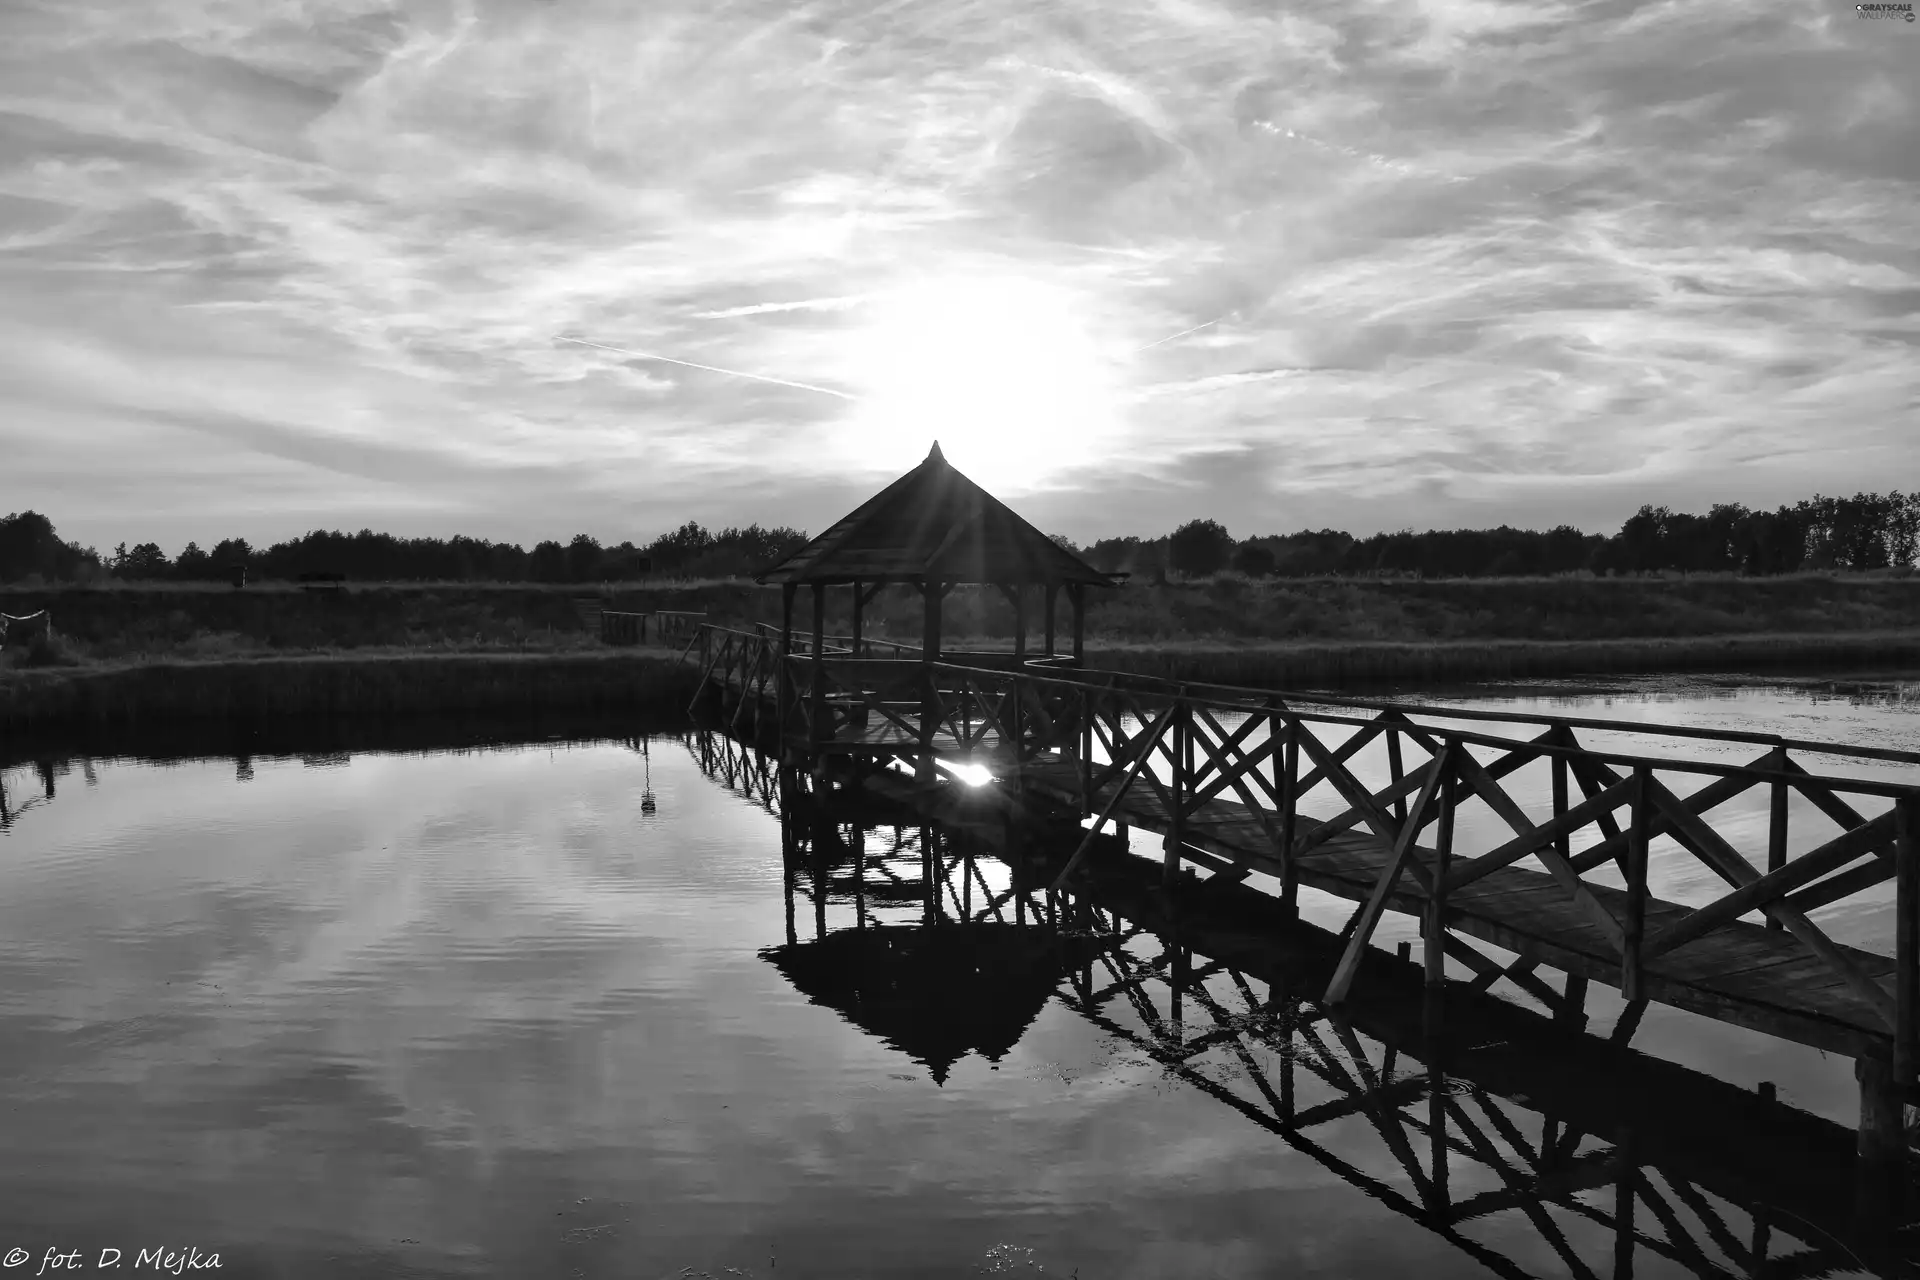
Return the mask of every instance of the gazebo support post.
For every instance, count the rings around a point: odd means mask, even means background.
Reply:
[[[1013,584],[1007,588],[1010,599],[1013,605],[1014,621],[1014,653],[1016,664],[1024,664],[1026,649],[1025,614],[1025,601],[1027,593],[1027,584],[1023,582]]]
[[[852,598],[851,641],[852,657],[856,659],[861,657],[862,616],[865,600],[861,582],[856,580],[851,584]]]
[[[1085,583],[1072,583],[1069,588],[1072,617],[1072,656],[1076,667],[1082,663],[1084,657]]]
[[[788,581],[781,586],[782,616],[776,685],[776,694],[778,701],[778,728],[783,750],[788,730],[789,707],[791,699],[791,650],[793,614],[797,584]]]
[[[1050,658],[1055,656],[1056,650],[1055,632],[1056,614],[1056,603],[1059,587],[1057,583],[1050,582],[1045,585],[1045,604],[1044,635],[1046,656]]]
[[[933,743],[939,711],[936,664],[939,660],[941,637],[941,609],[944,585],[937,579],[926,579],[920,585],[924,607],[922,659],[923,681],[921,719],[919,727],[919,757],[916,768],[916,777],[923,782],[932,782],[935,774]]]
[[[816,582],[813,586],[813,640],[812,675],[813,719],[811,739],[816,744],[828,739],[826,716],[827,709],[824,666],[825,584]]]

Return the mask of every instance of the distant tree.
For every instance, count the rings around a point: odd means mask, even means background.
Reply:
[[[565,581],[567,573],[567,549],[556,541],[548,540],[537,543],[530,556],[529,568],[532,579],[537,582],[550,583]]]
[[[1100,539],[1086,548],[1082,554],[1090,565],[1105,572],[1118,572],[1131,568],[1131,561],[1141,544],[1139,537],[1124,537]]]
[[[248,565],[252,555],[252,549],[246,539],[238,538],[231,538],[220,541],[210,551],[209,556],[217,570],[223,574],[235,568]]]
[[[136,545],[128,552],[123,542],[117,550],[113,570],[115,575],[124,579],[138,581],[149,581],[162,579],[171,576],[172,564],[157,543],[147,542]]]
[[[1319,531],[1302,531],[1296,534],[1262,539],[1261,543],[1274,553],[1276,560],[1276,575],[1299,577],[1338,573],[1343,571],[1346,555],[1357,544],[1352,535],[1341,531],[1323,529]]]
[[[1276,558],[1273,552],[1259,543],[1250,540],[1241,544],[1235,549],[1232,560],[1232,568],[1250,577],[1265,577],[1273,574],[1276,564]]]
[[[599,541],[582,532],[573,538],[566,549],[566,576],[569,581],[579,583],[600,580],[603,554]]]
[[[36,577],[49,581],[70,580],[92,576],[100,571],[100,558],[94,551],[59,539],[50,520],[37,512],[25,511],[0,518],[0,582]]]
[[[35,574],[49,578],[54,576],[54,564],[59,541],[50,519],[36,512],[27,511],[9,515],[0,521],[0,581],[17,580]]]
[[[1049,540],[1064,550],[1077,556],[1081,554],[1081,549],[1066,535],[1057,533],[1048,535]]]
[[[1920,492],[1904,495],[1896,491],[1889,495],[1890,510],[1887,519],[1887,559],[1892,566],[1912,566],[1920,555]]]
[[[1234,540],[1224,527],[1212,520],[1196,519],[1181,526],[1169,537],[1167,567],[1190,577],[1217,572],[1227,566],[1235,546]]]
[[[688,521],[672,532],[658,536],[642,550],[652,562],[658,572],[670,574],[684,573],[692,561],[711,546],[713,540],[711,534],[695,521]]]
[[[1585,535],[1575,526],[1561,525],[1549,530],[1544,539],[1544,571],[1548,573],[1571,573],[1592,568],[1595,554],[1605,543],[1605,538],[1598,535]]]
[[[217,578],[212,557],[198,547],[197,543],[190,541],[174,562],[173,577],[183,581],[205,581]]]

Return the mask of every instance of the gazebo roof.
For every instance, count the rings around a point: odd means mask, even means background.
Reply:
[[[1057,544],[946,461],[936,442],[926,459],[791,556],[758,576],[758,582],[786,584],[891,580],[978,583],[1021,583],[1114,585],[1118,577],[1101,572]]]

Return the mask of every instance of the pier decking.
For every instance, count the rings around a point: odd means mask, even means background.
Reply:
[[[976,950],[1012,948],[1037,959],[1027,977],[1057,983],[1054,999],[1186,1085],[1208,1095],[1501,1277],[1596,1274],[1632,1275],[1637,1257],[1717,1280],[1733,1275],[1914,1274],[1913,1241],[1882,1234],[1862,1215],[1852,1132],[1781,1101],[1769,1085],[1750,1091],[1632,1049],[1632,1013],[1600,1036],[1563,1008],[1543,1014],[1476,989],[1450,992],[1444,1029],[1432,1024],[1423,966],[1408,951],[1369,950],[1349,998],[1333,1005],[1317,997],[1346,948],[1344,937],[1289,917],[1274,896],[1242,884],[1163,891],[1158,868],[1109,835],[1069,890],[1050,887],[1081,838],[1077,824],[1029,824],[1032,840],[996,821],[995,792],[925,787],[892,770],[845,787],[714,731],[699,731],[688,743],[711,777],[779,814],[785,850],[788,943],[766,954],[785,971],[802,954],[843,966],[842,985],[883,992],[879,1015],[913,1006],[928,956],[955,953],[960,969],[919,995],[980,1005],[954,1011],[960,1028],[999,1027],[976,1050],[994,1058],[1037,1013],[1035,982],[980,983]],[[956,1037],[945,1023],[882,1018],[859,1002],[826,1001],[941,1077],[954,1060]],[[880,942],[920,936],[904,965]],[[797,917],[796,905],[811,906],[811,939]],[[1005,864],[1008,874],[988,876],[986,861]]]
[[[1855,1058],[1888,1051],[1888,1027],[1841,975],[1787,932],[1734,920],[1646,965],[1643,978],[1645,998]],[[1624,977],[1620,956],[1602,927],[1551,873],[1511,865],[1495,870],[1449,895],[1448,928],[1559,970],[1619,987]],[[1297,883],[1358,903],[1367,902],[1394,858],[1393,847],[1378,835],[1346,829],[1315,839],[1327,821],[1301,814],[1296,837],[1307,847],[1294,858]],[[1218,872],[1244,866],[1279,880],[1285,870],[1256,814],[1242,802],[1215,797],[1184,816],[1182,857]],[[1149,789],[1122,798],[1116,815],[1137,829],[1167,836],[1176,825],[1158,795]],[[1067,802],[1078,800],[1076,771],[1069,763],[1035,762],[1022,766],[1022,780],[1039,791]],[[1872,980],[1892,986],[1895,968],[1892,958],[1836,944],[1836,950]],[[1692,908],[1648,898],[1645,904],[1645,931],[1654,936],[1692,916]],[[1585,889],[1611,916],[1626,918],[1630,894],[1610,886],[1591,883]],[[1395,911],[1419,917],[1427,904],[1409,876],[1386,902]],[[1432,847],[1414,845],[1408,856],[1432,876],[1440,859]],[[1120,788],[1112,782],[1094,792],[1093,807],[1103,810]]]
[[[1767,737],[1224,689],[1051,664],[918,660],[900,645],[880,659],[866,641],[793,642],[783,659],[776,636],[707,627],[700,643],[705,688],[730,728],[930,811],[964,764],[992,774],[971,807],[998,807],[1012,823],[1028,799],[1071,810],[1096,833],[1113,823],[1160,837],[1167,875],[1189,866],[1224,884],[1266,876],[1289,909],[1302,885],[1358,904],[1324,998],[1340,1003],[1386,912],[1419,919],[1432,987],[1443,989],[1463,967],[1476,989],[1505,981],[1546,1005],[1579,1000],[1589,980],[1616,987],[1638,1008],[1655,1002],[1856,1059],[1863,1092],[1862,1143],[1906,1156],[1900,1104],[1914,1099],[1920,931],[1920,756]],[[1711,901],[1673,901],[1654,893],[1648,853],[1657,847],[1660,863],[1708,869],[1726,887]],[[1809,913],[1892,915],[1887,953],[1835,940]],[[1594,747],[1588,740],[1619,728],[1684,748],[1666,756]],[[1768,799],[1763,816],[1728,803],[1756,790]],[[1061,878],[1066,885],[1095,845],[1091,832]],[[1802,761],[1856,763],[1852,772],[1813,772]],[[1387,764],[1362,782],[1364,753]]]
[[[1581,1022],[1591,981],[1619,987],[1627,1037],[1653,1002],[1853,1058],[1860,1089],[1858,1166],[1895,1201],[1905,1197],[1910,1148],[1906,1119],[1920,1064],[1920,753],[1791,741],[1777,736],[1326,697],[1153,678],[1084,667],[1087,597],[1121,583],[1045,535],[945,462],[936,444],[924,461],[756,580],[781,588],[781,626],[743,630],[704,624],[689,645],[701,665],[696,707],[855,802],[878,803],[962,830],[1000,827],[1010,842],[1067,831],[1073,846],[1048,885],[1049,902],[1114,867],[1110,826],[1157,834],[1166,892],[1263,896],[1278,921],[1297,921],[1302,887],[1355,903],[1317,1001],[1326,1011],[1347,1008],[1361,970],[1378,967],[1377,929],[1390,912],[1418,921],[1426,1020],[1441,1025],[1451,1003],[1507,985],[1566,1021]],[[943,651],[943,600],[961,583],[992,587],[1004,595],[1012,651]],[[862,637],[863,611],[888,588],[919,596],[920,645]],[[850,635],[827,634],[827,598],[846,590]],[[1027,604],[1038,591],[1044,657],[1027,654]],[[1056,602],[1070,606],[1070,657],[1056,654]],[[794,627],[800,588],[811,589],[811,628]],[[1635,735],[1630,750],[1606,744],[1624,729]]]

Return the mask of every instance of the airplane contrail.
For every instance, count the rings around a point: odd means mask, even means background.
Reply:
[[[1135,355],[1158,346],[1220,323],[1232,317],[1236,313],[1230,312],[1221,316],[1190,328],[1164,337],[1137,349]]]
[[[828,395],[850,401],[859,401],[861,397],[833,388],[744,371],[724,368],[661,355],[620,348],[575,337],[561,336],[559,341],[585,346],[638,359],[662,362]]]
[[[729,319],[756,315],[797,311],[832,311],[845,310],[870,300],[877,295],[869,293],[785,302],[753,304],[709,312],[695,313],[695,319]]]

